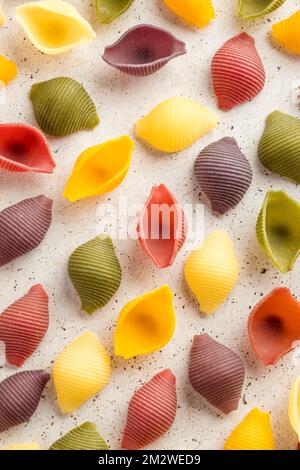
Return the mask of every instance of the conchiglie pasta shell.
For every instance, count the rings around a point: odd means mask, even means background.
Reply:
[[[208,236],[200,246],[189,255],[185,263],[184,272],[187,283],[199,302],[201,312],[208,314],[214,313],[217,309],[226,299],[232,290],[238,278],[239,270],[238,262],[233,247],[232,243],[228,235],[225,231],[214,231]]]
[[[162,102],[151,111],[148,115],[136,122],[135,131],[137,135],[151,146],[161,151],[169,153],[181,151],[191,145],[210,130],[217,126],[218,122],[218,118],[214,113],[204,106],[190,99],[182,97],[173,97]]]
[[[21,450],[19,451],[28,450],[42,450],[40,446],[37,442],[27,442],[29,443],[24,443],[14,444],[2,449],[6,451],[11,450]]]
[[[40,51],[46,54],[54,55],[66,52],[79,45],[90,42],[95,39],[96,35],[89,23],[79,14],[75,7],[65,1],[59,0],[43,0],[41,1],[29,2],[17,7],[16,12],[16,18],[20,23],[33,45]]]
[[[97,17],[99,22],[108,24],[112,22],[116,18],[125,12],[130,6],[133,0],[96,0],[96,7]]]
[[[296,54],[300,54],[300,10],[296,12],[288,18],[272,26],[272,36],[277,42],[288,50],[292,53]]]
[[[134,143],[130,137],[126,136],[117,138],[87,149],[78,157],[72,173],[66,185],[64,192],[64,196],[71,201],[74,201],[85,198],[100,195],[111,191],[121,184],[127,173],[130,165],[132,152],[134,148]]]
[[[4,85],[8,85],[17,75],[18,74],[18,70],[16,64],[12,61],[2,56],[0,56],[0,86],[2,82]]]
[[[209,24],[211,20],[215,18],[215,13],[213,5],[212,0],[164,0],[165,4],[177,15],[183,19],[187,22],[197,27],[204,27]]]
[[[239,0],[239,14],[242,18],[247,19],[251,19],[259,17],[265,15],[274,11],[280,7],[286,0],[265,0],[261,1],[253,0]]]
[[[296,433],[297,433],[299,442],[300,440],[300,375],[293,384],[290,392],[289,401],[289,417],[290,423]]]
[[[133,300],[126,304],[119,315],[115,332],[114,337],[115,354],[128,359],[135,356],[148,354],[160,349],[168,343],[174,334],[175,324],[175,313],[173,305],[173,293],[169,287],[165,285],[140,297]]]
[[[95,424],[90,422],[86,422],[72,429],[61,438],[56,441],[52,445],[49,450],[104,450],[108,450],[109,448],[107,444],[98,432]]]
[[[275,450],[274,440],[270,420],[270,413],[262,412],[258,409],[254,407],[233,431],[225,442],[224,450]]]
[[[58,401],[60,408],[63,413],[71,413],[97,393],[108,384],[111,372],[110,361],[108,356],[104,348],[95,334],[91,332],[86,332],[68,344],[62,352],[58,356],[53,365],[53,379],[57,394]]]

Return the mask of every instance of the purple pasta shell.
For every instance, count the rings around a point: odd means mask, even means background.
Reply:
[[[224,214],[235,206],[242,200],[252,181],[252,170],[249,162],[238,146],[234,138],[230,137],[225,137],[209,145],[201,151],[195,162],[194,169],[196,178],[211,205],[212,210],[220,214]]]
[[[166,30],[155,26],[143,24],[134,27],[129,30],[116,42],[110,46],[106,47],[102,58],[110,65],[125,73],[136,76],[146,76],[155,73],[165,65],[172,59],[186,53],[185,43],[179,40],[172,34]]]
[[[24,371],[11,375],[0,383],[0,432],[5,431],[12,427],[25,422],[33,415],[39,403],[43,391],[51,376],[44,370],[36,370],[34,371]]]

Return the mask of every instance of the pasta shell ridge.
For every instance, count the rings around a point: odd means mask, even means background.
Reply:
[[[109,24],[116,18],[124,13],[130,6],[133,0],[118,0],[117,2],[114,0],[96,0],[96,9],[98,21],[101,23],[105,23]]]
[[[270,13],[274,11],[280,7],[286,0],[269,0],[262,2],[258,2],[255,0],[239,0],[239,14],[242,18],[246,19],[250,19],[257,18]]]
[[[239,402],[244,381],[245,369],[242,360],[231,350],[222,344],[216,341],[207,334],[194,335],[192,348],[190,353],[189,370],[189,380],[194,389],[208,401],[213,406],[225,414],[232,412],[238,408]]]
[[[291,53],[299,55],[300,53],[300,10],[296,12],[288,18],[272,26],[272,36],[275,40],[278,43]]]
[[[299,405],[300,399],[299,401],[300,395],[300,377],[298,377],[292,386],[289,397],[289,408],[288,408],[290,424],[298,436],[298,440],[300,441],[300,412]],[[300,450],[300,444],[298,444],[298,450]]]
[[[11,81],[15,79],[18,74],[18,69],[15,63],[12,61],[6,58],[7,57],[0,56],[0,87],[1,85],[5,86],[8,85]]]
[[[231,137],[225,137],[209,145],[201,151],[196,160],[194,166],[195,175],[197,180],[210,203],[212,211],[223,214],[237,205],[242,200],[252,181],[252,170],[249,162],[245,156],[240,150],[235,140]]]
[[[121,184],[127,174],[131,161],[131,155],[134,148],[134,143],[130,137],[126,136],[122,136],[89,148],[84,151],[78,158],[64,191],[64,196],[72,202],[84,198],[100,195],[111,191]]]
[[[239,273],[239,268],[238,263],[231,240],[226,232],[218,230],[209,234],[202,244],[189,255],[186,261],[184,269],[184,273],[187,284],[196,297],[200,305],[200,311],[209,315],[214,313],[221,304],[224,303],[237,281]]]
[[[120,264],[115,252],[112,241],[109,236],[102,237],[98,236],[81,245],[71,254],[68,264],[68,272],[73,285],[81,300],[81,308],[90,315],[97,309],[105,306],[117,291],[120,285],[122,277],[122,272]]]
[[[212,0],[184,0],[186,1],[178,0],[164,0],[165,4],[178,16],[180,17],[188,23],[197,27],[200,28],[207,26],[215,17],[215,11],[213,5]]]
[[[160,269],[172,266],[177,254],[185,242],[187,231],[185,215],[175,198],[165,185],[162,184],[158,186],[154,186],[142,212],[139,219],[139,223],[137,229],[140,244],[146,254],[154,263]]]
[[[169,368],[155,375],[149,382],[148,382],[135,392],[129,404],[126,423],[122,438],[121,449],[136,450],[141,449],[150,444],[167,432],[173,423],[176,415],[177,402],[176,385],[176,378]]]
[[[265,81],[265,72],[263,64],[255,46],[255,42],[253,38],[246,33],[242,33],[225,42],[223,46],[216,53],[213,58],[211,67],[213,88],[217,99],[218,107],[223,110],[227,111],[238,105],[249,101],[256,97],[264,87]]]
[[[72,429],[61,438],[54,443],[52,445],[49,450],[88,450],[110,450],[107,444],[98,432],[95,424],[90,422],[86,422]]]
[[[57,394],[58,403],[62,413],[72,413],[80,406],[92,397],[108,384],[111,372],[110,361],[106,351],[96,335],[91,332],[86,332],[79,336],[68,344],[58,356],[55,361],[53,367],[53,378],[55,387]]]
[[[165,346],[171,339],[174,333],[176,320],[173,302],[173,294],[170,288],[166,285],[147,293],[131,301],[124,306],[120,313],[118,318],[114,336],[115,355],[128,359],[136,356],[149,354],[158,350]]]

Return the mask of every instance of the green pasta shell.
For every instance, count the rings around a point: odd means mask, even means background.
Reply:
[[[260,141],[258,149],[258,155],[259,159],[264,166],[271,171],[283,177],[288,178],[300,184],[300,120],[294,117],[279,111],[274,111],[267,117],[265,129]]]
[[[95,424],[90,422],[86,422],[81,425],[74,428],[62,437],[52,444],[49,450],[109,450],[109,447],[105,441],[98,432]]]
[[[282,273],[286,273],[291,270],[299,254],[300,248],[300,204],[296,201],[288,196],[284,191],[269,191],[266,195],[264,202],[257,221],[256,230],[257,239],[261,247],[265,253],[273,263]]]
[[[250,19],[259,17],[265,15],[274,11],[280,7],[286,0],[239,0],[239,15],[245,19]]]
[[[80,246],[71,254],[68,264],[68,270],[70,278],[81,300],[81,308],[89,314],[91,314],[96,310],[105,306],[119,288],[121,282],[122,274],[120,263],[116,255],[112,241],[109,237],[102,237],[98,236]]]
[[[96,0],[96,7],[97,17],[100,23],[111,23],[115,18],[119,16],[127,10],[130,6],[133,0]]]
[[[99,124],[100,120],[97,114],[96,108],[91,98],[83,86],[74,79],[66,77],[58,77],[50,80],[34,84],[31,89],[30,96],[32,102],[36,120],[40,128],[46,133],[53,136],[65,136],[81,130],[92,130]]]

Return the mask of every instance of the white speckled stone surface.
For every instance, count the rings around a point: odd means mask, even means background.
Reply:
[[[262,132],[266,115],[276,108],[300,117],[300,113],[292,99],[292,87],[299,76],[299,60],[280,52],[271,42],[269,36],[271,24],[286,17],[300,7],[300,1],[287,1],[279,10],[256,21],[248,22],[237,18],[237,0],[215,0],[217,19],[205,29],[197,31],[186,26],[165,7],[162,0],[135,0],[131,8],[111,25],[103,26],[97,24],[92,0],[72,2],[95,29],[98,37],[93,43],[56,57],[42,55],[29,42],[14,17],[14,8],[23,1],[1,1],[6,13],[6,26],[0,30],[0,53],[17,61],[21,75],[7,88],[7,105],[0,108],[0,121],[36,124],[28,94],[33,83],[61,75],[71,76],[83,82],[96,103],[102,122],[93,132],[81,132],[65,138],[49,140],[57,165],[54,175],[0,174],[0,210],[23,199],[43,193],[54,198],[54,217],[48,235],[39,248],[1,269],[0,276],[0,311],[22,295],[35,283],[44,283],[50,297],[50,326],[47,335],[36,353],[28,360],[23,369],[45,368],[51,371],[51,363],[68,342],[87,329],[95,331],[111,355],[113,368],[110,384],[96,397],[80,408],[73,416],[62,416],[59,412],[52,383],[47,387],[36,413],[28,423],[0,435],[0,447],[20,441],[37,440],[45,450],[55,440],[74,426],[88,420],[96,422],[101,433],[113,449],[118,448],[127,410],[127,403],[135,389],[165,367],[170,367],[176,373],[178,386],[178,410],[175,423],[167,434],[151,447],[160,449],[221,449],[226,436],[254,405],[271,412],[277,447],[281,449],[294,449],[297,439],[288,422],[287,405],[289,387],[300,369],[295,354],[288,355],[274,367],[261,367],[250,348],[246,332],[248,314],[251,307],[274,287],[284,285],[292,288],[295,294],[299,295],[299,261],[291,274],[281,276],[264,256],[255,239],[255,222],[266,191],[270,188],[287,190],[289,194],[300,199],[300,192],[296,185],[269,173],[260,166],[256,153],[258,140]],[[130,203],[140,203],[146,200],[153,184],[166,183],[181,203],[197,203],[200,191],[192,174],[194,160],[202,147],[226,135],[234,136],[251,162],[254,174],[253,184],[238,207],[222,217],[215,216],[205,208],[205,234],[218,227],[228,230],[233,240],[241,266],[240,280],[227,302],[210,318],[201,317],[195,301],[185,286],[182,273],[187,251],[184,247],[172,268],[161,272],[155,269],[134,240],[114,242],[123,268],[123,282],[117,294],[106,307],[89,318],[80,312],[78,299],[68,279],[66,266],[69,255],[78,245],[95,236],[97,224],[97,208],[104,202],[117,203],[119,196],[128,196]],[[216,110],[210,79],[210,64],[212,56],[224,41],[244,30],[254,36],[267,72],[267,81],[263,92],[252,102],[225,113],[218,111],[221,125],[189,149],[177,155],[157,156],[137,141],[132,165],[124,183],[111,194],[73,204],[63,199],[62,190],[77,156],[85,148],[121,134],[133,135],[133,123],[162,99],[175,95],[184,95],[201,101]],[[149,356],[127,361],[114,357],[112,344],[114,324],[120,309],[128,300],[167,282],[174,291],[177,316],[176,334],[170,343],[161,351]],[[239,409],[226,418],[218,415],[190,387],[187,376],[187,362],[193,334],[207,332],[231,348],[243,358],[246,368],[246,380]],[[166,27],[186,42],[188,53],[170,63],[155,75],[144,78],[128,77],[109,67],[101,58],[105,46],[113,42],[130,27],[144,22]],[[0,380],[13,373],[14,369],[3,366],[0,370]]]

